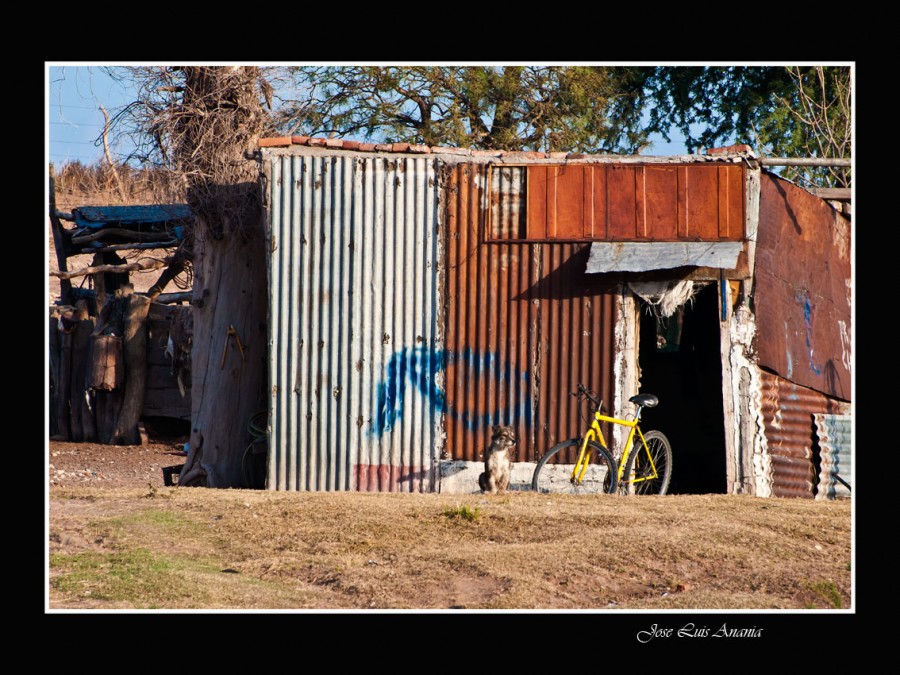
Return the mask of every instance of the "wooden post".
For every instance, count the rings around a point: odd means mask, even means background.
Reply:
[[[115,295],[116,290],[128,284],[129,278],[128,272],[121,273],[115,272],[104,272],[93,276],[94,280],[95,296],[99,307],[103,307],[107,304],[108,300]],[[115,266],[123,265],[126,262],[114,252],[96,253],[91,267],[98,267],[110,265]]]
[[[111,391],[95,390],[95,416],[98,442],[105,444],[114,444],[120,412],[122,408],[124,396],[124,388],[120,387]],[[101,308],[94,333],[98,336],[107,335],[123,336],[125,329],[125,315],[132,289],[129,285],[117,290],[114,294],[107,296],[106,302]]]
[[[94,320],[86,316],[78,322],[72,335],[71,399],[70,400],[72,439],[77,442],[87,442],[96,440],[96,427],[93,413],[86,397],[91,395],[87,378],[91,361],[91,337],[94,327]]]
[[[60,348],[59,341],[58,318],[51,316],[49,320],[49,366],[50,370],[49,377],[49,436],[52,440],[59,436],[59,421],[57,412],[59,403],[61,381],[60,374]]]
[[[49,215],[59,271],[67,272],[67,256],[65,240],[65,232],[56,212],[55,189],[55,183],[53,173],[53,166],[51,163],[50,168],[50,186],[49,190],[50,194]],[[71,280],[60,278],[60,304],[64,305],[68,305],[72,304],[72,291]]]
[[[131,294],[128,299],[128,306],[125,318],[124,347],[126,374],[124,397],[114,437],[115,442],[133,445],[141,442],[138,424],[143,406],[147,372],[148,315],[151,302],[146,296]]]
[[[56,410],[57,422],[57,433],[60,440],[67,440],[71,439],[69,408],[71,389],[71,348],[72,338],[71,334],[60,332],[58,336],[59,340],[59,391]]]
[[[96,391],[111,391],[121,388],[125,383],[124,368],[124,355],[122,345],[122,337],[115,335],[93,335],[91,347],[91,371],[89,375],[89,387]]]

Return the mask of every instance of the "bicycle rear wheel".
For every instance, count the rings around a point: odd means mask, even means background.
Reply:
[[[648,449],[641,446],[634,447],[628,459],[623,477],[623,488],[630,487],[625,483],[631,483],[635,494],[666,494],[671,479],[672,463],[672,451],[670,443],[664,434],[658,431],[650,431],[643,435]],[[647,449],[650,454],[649,459]],[[652,457],[652,467],[650,461]],[[656,475],[654,476],[654,466]]]
[[[573,482],[571,478],[572,469],[578,457],[581,443],[581,439],[572,439],[560,443],[551,448],[539,461],[533,474],[532,491],[544,493],[577,494],[598,494],[615,492],[617,485],[617,464],[608,451],[594,441],[588,443],[589,463],[583,479],[580,483]]]

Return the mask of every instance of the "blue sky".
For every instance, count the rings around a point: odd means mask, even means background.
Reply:
[[[114,80],[104,73],[100,65],[65,65],[48,65],[47,72],[47,95],[48,115],[47,120],[49,161],[56,164],[77,160],[88,165],[104,157],[102,145],[96,142],[103,128],[104,119],[99,107],[103,106],[111,118],[133,99],[133,91],[122,83]],[[656,135],[653,145],[643,153],[649,155],[672,155],[685,154],[686,150],[680,135],[674,132],[670,144]],[[126,155],[130,148],[123,146],[124,141],[110,137],[111,151],[114,157],[118,154]]]
[[[58,164],[79,159],[82,163],[91,163],[103,157],[103,149],[94,143],[103,129],[104,118],[99,108],[102,104],[111,117],[131,100],[132,92],[110,78],[97,66],[65,66],[50,66],[47,70],[48,89],[47,87],[49,161]],[[113,146],[111,150],[121,149]]]

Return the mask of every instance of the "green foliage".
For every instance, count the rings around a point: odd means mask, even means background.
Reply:
[[[652,68],[623,67],[453,66],[376,67],[360,66],[338,67],[324,66],[291,69],[297,98],[285,100],[277,119],[280,132],[326,135],[484,149],[604,152],[635,152],[647,141],[647,132],[640,128],[644,80],[653,72]]]
[[[460,519],[472,522],[476,521],[481,515],[480,507],[472,507],[467,504],[462,506],[450,507],[446,507],[444,511],[445,516],[451,519]]]
[[[771,66],[728,66],[724,67],[659,67],[647,81],[647,95],[651,103],[648,129],[667,137],[673,127],[685,135],[688,151],[729,142],[748,143],[764,156],[850,158],[852,149],[851,84],[849,66],[829,66],[779,67]],[[846,187],[850,185],[850,170],[846,168],[787,167],[782,174],[787,178],[824,186]],[[702,126],[698,132],[692,125]]]

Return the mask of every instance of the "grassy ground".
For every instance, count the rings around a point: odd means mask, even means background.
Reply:
[[[647,497],[549,497],[525,492],[502,496],[413,494],[287,493],[149,487],[141,488],[55,487],[50,492],[49,553],[49,609],[417,609],[614,610],[618,609],[825,610],[851,608],[851,510],[848,501],[825,502],[718,495]]]

